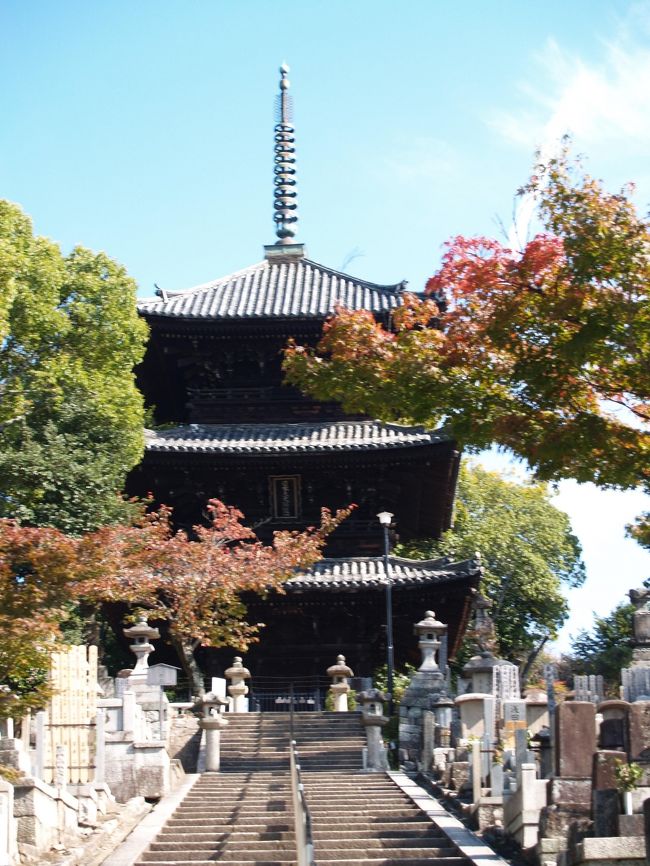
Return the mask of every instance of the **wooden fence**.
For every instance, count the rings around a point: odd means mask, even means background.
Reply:
[[[97,647],[72,646],[51,654],[51,678],[54,694],[48,707],[45,729],[45,744],[43,767],[43,780],[49,783],[83,784],[93,780],[95,761],[95,723],[97,711]]]

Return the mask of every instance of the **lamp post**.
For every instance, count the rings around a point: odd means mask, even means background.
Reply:
[[[384,565],[386,584],[386,629],[387,651],[387,689],[389,697],[389,718],[393,712],[393,684],[394,662],[393,629],[392,586],[389,558],[390,549],[389,534],[389,528],[393,517],[392,513],[384,511],[377,515],[384,534]]]

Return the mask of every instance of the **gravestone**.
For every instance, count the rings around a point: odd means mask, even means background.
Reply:
[[[650,762],[650,701],[645,701],[637,700],[631,704],[628,717],[629,723],[629,753],[631,761]]]
[[[621,670],[624,700],[631,702],[650,699],[650,667],[632,667]]]
[[[600,747],[604,750],[624,750],[626,741],[625,732],[626,724],[624,718],[609,718],[602,721],[600,726],[599,739]]]
[[[522,700],[505,700],[502,706],[503,720],[506,722],[523,721],[527,721],[526,708],[526,702]]]
[[[596,750],[595,706],[588,702],[569,702],[565,701],[556,708],[555,742],[555,767],[557,775],[564,778],[576,778],[591,779],[593,754]]]
[[[617,788],[616,772],[615,772],[617,764],[623,763],[627,763],[627,758],[626,754],[620,751],[612,751],[600,750],[594,753],[593,760],[593,765],[592,782],[594,790],[613,789]]]
[[[574,682],[575,701],[588,701],[597,704],[603,700],[604,694],[604,684],[602,675],[575,675]]]
[[[554,684],[557,679],[557,667],[553,664],[545,664],[543,668],[543,672],[546,688],[548,704],[548,709],[551,714],[555,712],[557,704],[556,699]]]
[[[518,785],[521,781],[522,766],[526,765],[535,765],[535,755],[529,750],[528,735],[527,729],[518,729],[514,731],[515,737],[515,754],[514,758]]]
[[[618,835],[618,822],[620,810],[620,802],[618,792],[614,789],[593,790],[593,832],[595,837],[614,837]]]

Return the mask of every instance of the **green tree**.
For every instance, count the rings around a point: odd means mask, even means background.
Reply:
[[[382,328],[369,313],[342,310],[328,323],[316,350],[293,345],[284,361],[288,380],[319,398],[340,401],[348,411],[368,413],[381,419],[446,426],[464,448],[484,448],[495,442],[527,460],[539,478],[547,480],[569,477],[602,485],[650,487],[650,222],[638,215],[626,189],[612,195],[563,155],[538,168],[523,192],[536,198],[542,230],[519,253],[493,239],[457,237],[448,242],[440,269],[427,283],[424,300],[407,294],[404,305],[394,313],[391,329]]]
[[[650,511],[640,515],[633,524],[626,527],[627,534],[638,542],[642,546],[650,550]]]
[[[14,517],[29,524],[53,526],[76,533],[125,518],[129,507],[119,497],[126,473],[137,463],[143,452],[143,401],[134,384],[133,369],[143,356],[147,330],[135,309],[136,284],[119,265],[104,254],[77,248],[65,257],[55,242],[34,235],[30,220],[16,205],[0,200],[0,491],[0,516]]]
[[[469,558],[480,552],[484,569],[482,591],[493,603],[492,613],[501,654],[510,659],[524,665],[539,647],[544,638],[553,638],[568,615],[568,605],[562,591],[564,586],[577,587],[586,579],[580,546],[571,529],[568,516],[554,506],[546,485],[541,483],[520,483],[471,464],[463,464],[459,478],[454,525],[440,540],[410,545],[403,548],[405,555],[426,558],[446,555],[454,559]]]
[[[602,674],[611,689],[619,686],[621,668],[628,666],[632,658],[633,615],[635,608],[629,601],[622,601],[609,615],[602,617],[595,617],[592,630],[582,630],[572,642],[572,666],[575,673],[586,674]]]

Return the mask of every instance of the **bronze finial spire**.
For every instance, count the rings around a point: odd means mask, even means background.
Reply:
[[[288,78],[289,66],[284,62],[280,68],[280,92],[277,98],[276,117],[276,124],[274,128],[275,150],[274,189],[274,219],[276,226],[277,244],[291,245],[296,232],[295,228],[298,218],[297,214],[295,166],[294,128],[292,124],[292,109],[291,98],[288,92],[290,84]]]

